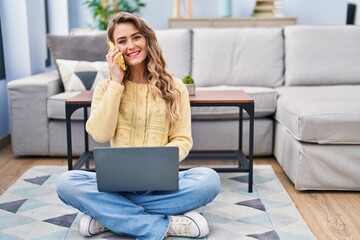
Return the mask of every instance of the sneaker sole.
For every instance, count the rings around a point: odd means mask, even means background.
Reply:
[[[196,224],[198,228],[200,233],[198,234],[200,235],[195,238],[199,238],[207,236],[209,233],[209,229],[207,221],[202,215],[196,212],[188,212],[190,213],[185,213],[184,215],[193,220],[195,224]]]

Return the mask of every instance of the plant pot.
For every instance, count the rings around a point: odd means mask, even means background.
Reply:
[[[185,85],[187,88],[189,95],[191,96],[195,95],[196,91],[196,89],[195,84],[185,84]]]

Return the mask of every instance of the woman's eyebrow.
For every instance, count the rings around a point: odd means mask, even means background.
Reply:
[[[142,34],[139,32],[137,32],[135,33],[130,36],[134,36],[138,34]]]
[[[131,38],[132,37],[138,34],[142,34],[140,32],[136,32],[136,33],[131,34]],[[117,38],[117,40],[126,39],[126,37],[124,36]]]

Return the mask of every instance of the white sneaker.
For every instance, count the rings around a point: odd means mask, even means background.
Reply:
[[[80,218],[79,226],[78,230],[81,235],[86,236],[90,236],[94,235],[107,231],[107,229],[103,226],[94,218],[89,215],[85,214]]]
[[[169,229],[168,228],[167,236],[175,236],[200,238],[205,236],[209,234],[209,229],[208,224],[205,218],[200,214],[196,212],[189,212],[185,214],[177,216],[170,216],[170,221],[171,221]]]

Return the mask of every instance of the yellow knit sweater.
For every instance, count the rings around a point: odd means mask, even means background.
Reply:
[[[182,160],[188,155],[193,143],[191,135],[191,114],[188,93],[185,86],[179,79],[175,79],[176,87],[180,93],[179,106],[181,118],[175,124],[170,133],[170,121],[167,112],[166,103],[162,98],[158,97],[154,99],[148,84],[137,84],[130,81],[125,81],[125,86],[110,80],[104,80],[98,83],[94,91],[91,107],[91,112],[86,125],[87,132],[98,142],[105,142],[110,140],[111,146],[115,147],[140,146],[175,146],[179,147],[179,159]]]

